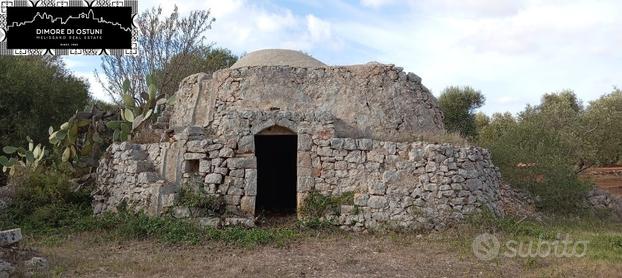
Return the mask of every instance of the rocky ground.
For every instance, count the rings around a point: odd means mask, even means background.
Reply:
[[[47,259],[33,249],[21,247],[20,242],[22,239],[21,229],[13,229],[11,230],[0,231],[0,278],[11,277],[18,275],[32,276],[49,271],[48,270],[48,263]]]

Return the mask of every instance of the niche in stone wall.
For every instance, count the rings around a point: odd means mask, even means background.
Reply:
[[[185,173],[195,174],[199,174],[200,160],[196,159],[194,160],[187,160],[185,161],[184,170]]]

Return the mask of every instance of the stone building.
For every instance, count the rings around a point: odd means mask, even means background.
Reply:
[[[329,66],[300,52],[288,50],[262,50],[248,54],[230,68],[218,71],[211,75],[201,73],[190,76],[181,83],[174,106],[167,109],[160,121],[175,132],[173,138],[163,142],[146,144],[124,143],[112,145],[100,162],[94,204],[95,213],[115,209],[122,205],[154,215],[172,213],[177,217],[195,217],[209,225],[252,224],[261,212],[277,211],[294,213],[300,210],[307,196],[313,192],[328,196],[349,196],[348,200],[326,214],[326,218],[345,228],[357,230],[386,227],[412,229],[440,227],[485,207],[499,214],[499,171],[492,164],[487,150],[475,147],[419,142],[422,134],[438,134],[444,132],[443,117],[434,97],[421,83],[421,78],[398,67],[377,63],[349,66]],[[178,204],[179,193],[185,188],[209,200],[221,199],[225,210],[208,218],[202,213]]]

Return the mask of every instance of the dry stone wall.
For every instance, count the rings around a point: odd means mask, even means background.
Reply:
[[[116,206],[125,202],[133,208],[154,214],[171,213],[178,217],[206,217],[189,208],[176,206],[173,199],[182,187],[187,187],[207,198],[223,197],[226,210],[225,215],[200,219],[214,226],[229,224],[252,225],[255,214],[255,200],[257,193],[257,162],[254,152],[254,136],[267,128],[278,126],[286,128],[298,135],[297,169],[297,200],[299,209],[308,195],[313,191],[328,196],[338,196],[348,193],[354,196],[352,204],[341,204],[338,212],[325,215],[326,219],[346,229],[356,230],[388,228],[405,229],[438,229],[449,223],[463,219],[466,215],[485,208],[500,214],[499,197],[499,171],[490,161],[490,155],[486,150],[473,147],[457,147],[447,144],[409,143],[336,137],[333,117],[327,113],[299,113],[280,111],[265,112],[257,111],[233,111],[221,110],[209,128],[189,127],[176,136],[177,142],[143,145],[126,143],[110,146],[108,158],[102,160],[99,169],[99,189],[96,195],[96,211],[114,210]],[[173,179],[167,169],[178,169]]]
[[[123,206],[132,209],[144,211],[152,215],[159,215],[168,207],[173,205],[176,189],[174,185],[164,179],[161,174],[161,168],[163,164],[163,154],[169,146],[165,143],[145,144],[132,144],[125,142],[118,144],[112,144],[107,150],[104,156],[100,161],[97,171],[96,189],[93,193],[93,205],[94,213],[98,214],[107,211],[116,211]]]
[[[464,216],[482,209],[488,209],[498,214],[502,213],[498,201],[500,175],[497,168],[490,163],[490,155],[486,150],[478,148],[458,148],[448,144],[402,143],[366,139],[332,138],[328,140],[314,139],[310,152],[304,153],[300,159],[303,165],[310,167],[311,176],[299,180],[299,192],[317,191],[325,195],[337,195],[353,191],[353,203],[340,206],[340,214],[332,217],[344,228],[356,230],[386,228],[411,229],[425,229],[440,228],[449,223],[462,220]]]
[[[462,219],[469,214],[482,209],[503,213],[499,204],[499,171],[492,165],[488,151],[478,148],[412,142],[412,136],[443,131],[443,117],[434,97],[421,83],[421,78],[392,65],[371,63],[364,65],[337,67],[246,66],[217,71],[213,75],[195,74],[183,80],[177,93],[175,107],[169,107],[157,126],[167,126],[174,135],[169,142],[157,144],[114,144],[100,163],[94,206],[96,212],[115,210],[122,205],[154,215],[171,214],[176,217],[200,218],[199,223],[211,226],[243,224],[248,226],[253,225],[258,188],[254,136],[275,131],[297,134],[297,211],[312,192],[335,197],[349,194],[352,198],[351,203],[342,203],[336,211],[328,212],[322,217],[346,229],[354,230],[390,228],[409,229],[434,229]],[[216,215],[190,208],[178,195],[188,189],[206,200],[222,200],[225,211]]]

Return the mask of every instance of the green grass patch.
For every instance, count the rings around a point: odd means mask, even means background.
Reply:
[[[316,191],[312,191],[306,197],[300,210],[300,215],[302,216],[304,224],[321,227],[326,225],[325,221],[323,220],[326,215],[339,215],[341,205],[354,205],[354,192],[346,192],[336,196],[330,196],[322,194]]]
[[[467,220],[467,225],[459,228],[461,235],[454,237],[454,244],[466,252],[471,252],[471,243],[476,236],[482,233],[494,233],[502,244],[510,240],[525,243],[543,241],[553,242],[567,239],[574,242],[581,241],[587,241],[586,259],[622,263],[622,224],[609,218],[603,218],[593,214],[587,214],[563,217],[558,215],[549,215],[545,221],[538,221],[531,219],[497,218],[487,211],[470,216]]]

